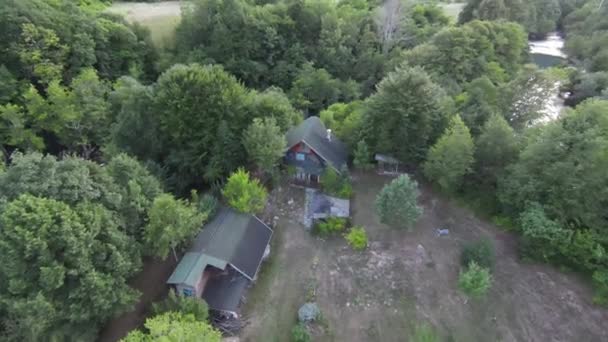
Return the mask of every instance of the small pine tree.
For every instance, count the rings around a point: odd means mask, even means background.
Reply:
[[[357,143],[357,146],[354,152],[354,160],[353,162],[355,167],[361,169],[370,169],[372,166],[371,161],[372,157],[367,144],[363,139]]]
[[[445,191],[454,191],[458,189],[464,177],[471,169],[474,159],[474,143],[468,128],[459,116],[454,116],[449,127],[433,147],[429,150],[427,159],[423,166],[425,175],[428,179],[437,183]]]
[[[383,188],[378,195],[376,199],[376,210],[380,218],[381,222],[393,227],[402,227],[411,228],[423,212],[423,209],[417,205],[417,199],[419,195],[418,185],[416,181],[411,180],[408,175],[401,175]]]
[[[459,288],[470,297],[477,298],[484,296],[491,286],[492,278],[489,269],[481,267],[476,262],[472,261],[465,270],[460,272],[458,283]]]
[[[222,193],[231,207],[241,212],[254,214],[260,212],[265,206],[267,195],[266,189],[261,185],[257,179],[251,179],[249,173],[243,169],[241,167],[229,177]]]

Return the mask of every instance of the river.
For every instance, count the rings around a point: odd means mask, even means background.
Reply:
[[[563,50],[564,46],[564,40],[557,32],[549,33],[545,40],[529,41],[530,54],[532,62],[542,68],[548,68],[562,64],[566,61],[567,56]],[[543,111],[543,116],[538,122],[546,122],[554,120],[559,117],[560,112],[564,107],[564,98],[565,94],[560,94],[559,90],[561,85],[560,81],[554,84],[554,96],[546,100]]]

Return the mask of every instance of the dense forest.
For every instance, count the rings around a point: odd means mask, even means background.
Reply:
[[[104,322],[131,307],[139,294],[126,283],[141,268],[142,256],[166,257],[171,249],[178,248],[208,216],[207,199],[195,192],[217,188],[234,171],[244,166],[260,177],[277,175],[277,165],[260,162],[258,155],[276,156],[277,143],[271,153],[245,148],[244,137],[266,141],[315,114],[353,149],[393,155],[448,195],[461,198],[498,223],[520,233],[522,255],[573,269],[593,279],[599,304],[608,302],[608,214],[608,2],[592,0],[470,0],[456,23],[432,1],[309,0],[195,0],[185,8],[172,45],[162,49],[153,46],[147,29],[100,10],[110,1],[78,0],[0,0],[0,139],[2,156],[0,189],[0,332],[7,341],[93,340]],[[559,29],[565,36],[570,66],[542,70],[530,63],[527,39],[540,37]],[[544,123],[541,111],[558,78],[572,94],[561,117]],[[165,222],[172,222],[173,229],[163,232]]]

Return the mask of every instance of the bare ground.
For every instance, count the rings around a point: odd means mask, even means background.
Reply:
[[[168,294],[168,286],[165,284],[177,264],[172,255],[162,261],[150,258],[144,259],[143,270],[128,284],[142,293],[132,310],[123,314],[108,322],[100,334],[98,342],[112,342],[117,341],[124,337],[132,330],[140,328],[148,314],[152,303],[162,299]]]
[[[324,241],[311,236],[300,224],[304,197],[301,189],[282,187],[274,191],[270,203],[271,217],[277,215],[273,256],[263,268],[257,283],[250,294],[245,312],[250,321],[242,336],[243,341],[288,341],[298,307],[305,302],[312,286],[316,289],[316,301],[321,307],[327,328],[315,341],[406,341],[416,324],[429,323],[448,341],[608,341],[608,310],[592,305],[590,288],[575,275],[564,273],[546,265],[523,263],[518,260],[514,236],[476,218],[469,210],[461,208],[435,194],[423,185],[420,203],[424,208],[424,214],[411,232],[389,228],[379,223],[373,209],[375,195],[390,178],[369,174],[358,174],[354,183],[355,197],[352,203],[354,224],[366,226],[370,241],[370,248],[362,253],[349,250],[341,236]],[[481,300],[468,300],[457,288],[460,249],[463,244],[486,236],[494,242],[497,256],[493,286],[486,298]],[[434,230],[439,227],[450,229],[450,236],[436,237]]]

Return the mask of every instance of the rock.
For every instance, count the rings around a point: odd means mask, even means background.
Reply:
[[[274,218],[272,218],[276,221],[280,219],[279,218],[278,216],[274,216]]]
[[[289,199],[287,203],[288,205],[292,205],[294,202],[294,200],[293,199]]]
[[[317,305],[316,303],[305,303],[298,311],[298,317],[300,322],[305,322],[303,323],[311,322],[316,320],[320,314],[320,310]]]

